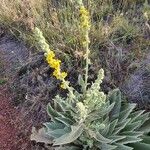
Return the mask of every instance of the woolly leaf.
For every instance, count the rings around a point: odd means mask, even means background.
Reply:
[[[141,121],[138,121],[127,125],[123,130],[123,132],[126,131],[132,131],[140,127],[141,125]]]
[[[119,89],[117,89],[113,90],[113,91],[109,93],[108,98],[109,96],[108,100],[109,98],[110,103],[114,103],[115,101],[115,104],[110,114],[111,118],[115,118],[119,117],[119,115],[121,107],[121,93]]]
[[[82,134],[83,130],[83,125],[81,124],[76,126],[71,126],[71,132],[67,133],[60,137],[55,139],[54,145],[62,145],[70,143],[74,141]]]
[[[102,143],[110,143],[111,141],[111,140],[106,138],[99,133],[100,132],[95,132],[91,130],[88,130],[88,132],[91,137],[92,138],[93,138]]]
[[[126,136],[121,136],[117,135],[119,136],[109,136],[109,139],[111,139],[113,143],[126,138]]]
[[[142,142],[150,145],[150,136],[145,135],[142,137],[143,141]]]
[[[139,130],[145,132],[145,133],[149,133],[150,131],[150,119],[148,120],[141,126]]]
[[[79,84],[82,88],[82,90],[86,90],[83,88],[85,87],[85,83],[82,76],[80,74],[78,77],[78,82]]]
[[[118,147],[114,150],[133,150],[133,148],[126,145],[116,143],[114,144]]]
[[[120,112],[119,117],[119,121],[121,122],[128,118],[128,117],[132,111],[136,106],[136,104],[127,104],[126,108],[127,107],[124,111],[122,111]]]
[[[55,148],[55,150],[82,150],[80,148],[73,146],[62,146]]]
[[[55,117],[56,120],[64,124],[69,127],[69,126],[73,124],[72,120],[68,118],[60,117]]]
[[[52,137],[49,137],[46,133],[45,129],[43,128],[42,128],[37,131],[36,130],[34,126],[32,129],[32,133],[30,138],[32,142],[33,141],[39,142],[47,144],[52,144]]]
[[[106,115],[108,115],[109,112],[110,114],[110,112],[113,108],[115,104],[116,103],[112,103],[111,105],[106,108],[105,108],[101,110],[97,110],[89,114],[88,118],[88,122],[92,122],[93,121],[101,118]]]
[[[100,150],[112,150],[116,149],[117,146],[104,143],[100,144],[98,147],[102,149]]]
[[[110,127],[108,135],[111,135],[115,128],[118,122],[118,119],[116,119],[110,123],[111,129]]]
[[[139,116],[134,120],[136,121],[141,120],[142,124],[144,124],[146,120],[147,121],[149,119],[149,115],[150,113],[146,113],[144,114]]]
[[[65,134],[70,132],[70,128],[64,127],[66,128],[61,129],[51,130],[47,131],[47,133],[45,133],[51,137],[56,138],[58,138],[64,135]]]
[[[55,117],[59,117],[62,116],[60,113],[52,108],[50,102],[47,107],[47,110],[48,114],[51,118],[51,120],[54,120]]]
[[[141,142],[139,142],[130,144],[128,145],[132,147],[136,150],[150,150],[150,144],[146,144]]]
[[[61,111],[65,111],[66,107],[66,103],[65,102],[61,97],[57,95],[54,100],[55,108],[56,109]]]
[[[122,140],[118,142],[121,144],[126,144],[138,142],[143,140],[140,138],[135,137],[131,136],[125,136],[127,137]]]
[[[65,127],[65,125],[61,123],[57,122],[47,122],[42,124],[48,129],[46,130],[50,130],[61,129]]]
[[[125,128],[125,126],[129,123],[131,119],[129,118],[130,119],[126,119],[124,122],[118,123],[114,131],[113,130],[113,134],[117,134],[118,133]]]
[[[143,135],[143,132],[135,131],[137,132],[133,131],[127,131],[120,133],[120,135],[124,135],[129,136],[139,137],[139,136]]]
[[[138,110],[140,111],[136,111],[130,114],[129,117],[130,119],[131,117],[131,122],[135,121],[135,119],[136,119],[145,112],[142,110]]]
[[[108,122],[106,125],[105,123],[105,127],[102,131],[101,134],[104,136],[108,134],[110,128],[110,124]]]
[[[101,123],[108,125],[109,121],[109,117],[107,116],[106,115],[105,120],[103,117],[104,121]]]

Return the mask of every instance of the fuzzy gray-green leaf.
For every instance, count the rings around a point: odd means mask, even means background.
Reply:
[[[84,90],[85,84],[85,83],[82,76],[80,74],[78,77],[78,81],[79,85],[83,88],[81,89]]]
[[[102,107],[102,110],[97,110],[89,114],[88,118],[88,122],[92,122],[93,121],[101,118],[106,115],[108,115],[113,108],[115,104],[116,103],[112,103],[111,105],[106,108],[104,106],[104,110]]]
[[[117,148],[117,146],[109,144],[103,143],[97,147],[101,148],[101,150],[113,150]]]
[[[113,143],[126,138],[126,136],[122,136],[118,135],[119,136],[115,135],[117,136],[113,135],[115,136],[111,135],[113,136],[109,136],[109,140],[110,138],[112,140],[112,144]]]
[[[110,143],[112,141],[110,139],[106,138],[99,133],[100,132],[95,132],[91,130],[88,131],[88,132],[91,137],[92,138],[93,138],[98,141],[102,143]]]
[[[145,133],[149,133],[150,131],[150,119],[148,120],[141,126],[139,130],[145,132]]]
[[[131,136],[138,137],[144,134],[143,132],[137,131],[127,131],[120,133],[120,135]]]
[[[68,133],[67,133],[60,137],[55,139],[54,145],[62,145],[70,143],[74,141],[82,134],[83,130],[83,125],[82,124],[75,126],[71,126],[71,131]]]
[[[127,108],[124,110],[120,112],[119,117],[119,121],[121,122],[128,118],[128,117],[133,110],[136,106],[136,104],[127,104]]]
[[[53,109],[50,103],[49,103],[47,107],[47,110],[48,114],[51,118],[52,121],[55,117],[59,117],[62,116],[59,112]]]
[[[134,120],[136,121],[141,120],[142,124],[144,124],[146,120],[147,121],[149,119],[149,115],[150,113],[146,113],[144,114],[143,114],[139,116]]]
[[[116,102],[115,103],[115,104],[112,110],[110,116],[111,114],[112,118],[116,117],[115,118],[119,117],[119,115],[121,107],[121,93],[119,89],[117,89],[113,90],[112,92],[110,92],[108,96],[109,98],[110,103]]]
[[[60,117],[55,117],[56,120],[66,125],[67,126],[69,126],[73,124],[72,120],[68,118]]]
[[[111,129],[110,127],[108,135],[111,135],[115,128],[118,122],[118,119],[116,119],[110,123]]]
[[[146,144],[141,142],[136,142],[138,143],[133,143],[129,145],[134,148],[136,150],[150,150],[150,144]]]
[[[142,123],[140,122],[142,121],[136,121],[138,122],[134,122],[126,126],[123,130],[123,132],[126,131],[132,131],[140,127]]]
[[[73,146],[62,146],[55,148],[55,150],[82,150],[80,148]]]
[[[119,123],[118,124],[115,129],[114,128],[113,134],[117,134],[118,133],[125,128],[125,126],[129,123],[131,119],[129,119],[131,118],[127,119],[123,122]]]
[[[133,148],[125,145],[116,143],[115,145],[118,147],[114,150],[133,150]]]
[[[131,117],[131,122],[135,121],[135,119],[136,119],[144,113],[144,111],[142,110],[138,110],[140,111],[136,111],[130,114],[129,117],[130,119]]]
[[[141,138],[143,139],[142,143],[143,142],[150,145],[150,136],[146,135],[145,135]]]
[[[56,138],[62,137],[61,136],[65,135],[65,134],[70,132],[70,128],[65,127],[64,129],[59,129],[46,131],[48,132],[45,133],[51,137]]]
[[[43,124],[47,129],[48,130],[50,130],[61,129],[65,127],[65,125],[61,123],[57,122],[47,122]]]
[[[143,140],[140,138],[135,137],[131,136],[125,136],[127,137],[122,140],[118,142],[121,144],[124,144],[135,143]]]
[[[52,144],[52,140],[53,140],[51,136],[50,138],[50,136],[46,134],[46,132],[44,128],[42,128],[37,131],[36,130],[34,126],[32,129],[32,133],[30,138],[32,142],[33,141],[40,142],[47,144]]]

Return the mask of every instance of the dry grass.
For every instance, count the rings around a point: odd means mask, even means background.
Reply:
[[[59,49],[61,46],[61,50],[66,49],[66,45],[68,46],[72,45],[74,50],[75,46],[73,46],[77,39],[72,33],[77,32],[77,28],[75,24],[75,22],[74,13],[69,13],[75,9],[70,5],[64,1],[62,6],[58,5],[56,10],[55,4],[51,1],[45,0],[39,0],[38,2],[35,0],[25,0],[21,1],[15,0],[2,0],[2,3],[0,7],[0,22],[9,27],[14,33],[18,33],[19,36],[22,37],[27,40],[30,41],[30,44],[35,44],[33,39],[32,38],[31,30],[36,26],[40,28],[44,34],[50,45],[56,49]]]
[[[86,0],[84,1],[90,12],[91,16],[92,26],[90,34],[91,44],[90,43],[91,52],[91,56],[95,65],[100,67],[99,63],[104,67],[111,70],[110,68],[113,66],[120,68],[121,66],[121,62],[127,62],[126,66],[130,64],[135,60],[145,56],[149,44],[147,34],[149,31],[148,16],[149,18],[149,6],[147,0],[92,0]],[[80,32],[78,28],[78,18],[77,7],[73,4],[71,0],[27,0],[1,0],[0,11],[0,24],[2,24],[18,37],[23,39],[27,42],[32,46],[36,46],[38,50],[38,47],[34,39],[33,35],[32,30],[35,26],[41,29],[51,48],[56,50],[56,53],[69,64],[74,60],[78,61],[83,55],[82,47],[80,43]],[[145,12],[148,17],[145,17]]]

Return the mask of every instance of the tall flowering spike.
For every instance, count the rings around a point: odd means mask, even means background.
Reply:
[[[87,84],[88,80],[88,73],[90,61],[89,56],[90,51],[89,48],[89,42],[90,44],[89,36],[90,24],[90,18],[88,10],[86,9],[82,1],[83,0],[77,0],[80,2],[79,7],[80,19],[79,17],[80,21],[79,25],[81,32],[81,42],[85,50],[85,54],[84,57],[86,61],[85,74],[85,86],[83,88],[84,95],[86,92],[86,91],[88,83]]]
[[[90,28],[90,20],[89,22],[90,19],[88,10],[82,5],[80,7],[79,13],[80,11],[80,26],[82,30],[89,30]]]
[[[90,29],[90,25],[91,27],[90,22],[90,18],[88,10],[83,6],[85,5],[81,5],[79,9],[80,17],[80,28],[83,34],[82,39],[82,43],[85,48],[90,42],[88,33]]]
[[[61,82],[65,82],[64,78],[65,79],[67,75],[67,73],[65,72],[61,72],[61,67],[60,69],[61,61],[55,58],[55,53],[51,50],[50,49],[48,44],[47,44],[45,39],[41,31],[39,30],[41,29],[35,28],[34,33],[35,31],[35,36],[40,46],[45,53],[46,60],[50,67],[54,69],[53,76],[55,76],[57,79],[63,81]],[[62,88],[64,88],[66,87],[61,85]],[[64,83],[61,84],[65,85]]]

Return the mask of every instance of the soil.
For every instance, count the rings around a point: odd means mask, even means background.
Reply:
[[[2,36],[1,34],[0,39],[0,78],[2,75],[5,79],[9,79],[14,77],[13,76],[20,67],[25,64],[27,59],[29,56],[29,49],[27,49],[24,43],[18,40],[12,36],[10,35],[5,34]]]
[[[31,119],[28,118],[28,120],[24,118],[24,114],[21,112],[19,107],[15,107],[13,106],[11,98],[13,97],[8,88],[6,84],[4,85],[0,84],[0,150],[30,150],[31,148],[30,135],[31,127],[32,129]],[[15,74],[16,70],[24,63],[28,56],[28,52],[24,45],[18,41],[16,40],[11,36],[6,35],[2,36],[1,34],[0,39],[0,80],[2,81],[5,79],[7,83],[12,79]]]
[[[29,132],[31,128],[30,121],[31,120],[29,120],[25,122],[23,119],[23,115],[17,107],[15,108],[11,103],[11,95],[8,91],[6,87],[7,86],[1,86],[0,89],[0,102],[1,100],[0,109],[0,150],[29,150],[30,148],[30,144],[31,144],[29,140]]]
[[[44,144],[37,144],[33,142],[30,141],[30,138],[32,127],[36,124],[34,120],[37,120],[38,124],[42,118],[42,117],[38,115],[37,111],[32,111],[27,105],[26,109],[22,106],[14,104],[14,93],[9,89],[13,88],[9,86],[13,85],[11,84],[20,68],[26,64],[27,60],[29,60],[29,54],[31,53],[31,49],[27,48],[25,44],[22,42],[17,40],[17,39],[10,35],[3,33],[4,34],[0,34],[0,150],[41,150],[45,149],[43,145]],[[31,105],[32,108],[35,105]],[[5,82],[1,81],[5,80]]]

